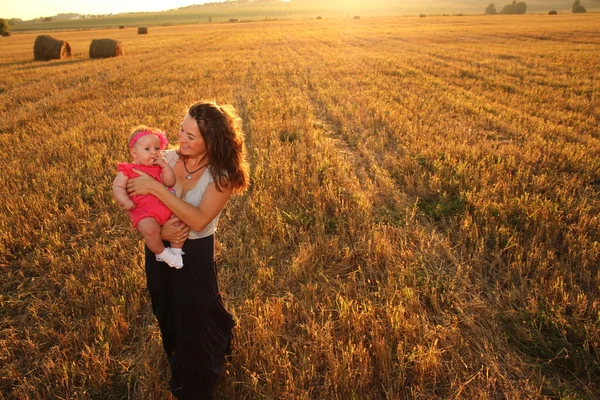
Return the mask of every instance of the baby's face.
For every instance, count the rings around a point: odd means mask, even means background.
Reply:
[[[160,140],[157,136],[152,134],[148,134],[138,139],[131,150],[131,154],[135,163],[145,165],[153,165],[157,158],[161,157]]]

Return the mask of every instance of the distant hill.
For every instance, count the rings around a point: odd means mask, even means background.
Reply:
[[[81,15],[76,13],[61,13],[51,18],[61,20],[68,20],[77,19],[81,18]]]
[[[14,25],[28,23],[46,22],[57,21],[64,21],[78,19],[84,17],[80,14],[74,13],[60,13],[53,16],[34,18],[36,19],[22,21],[24,20],[18,18],[14,18],[9,20],[10,25]]]
[[[330,0],[326,1],[318,0],[291,0],[296,3],[308,6],[319,6],[325,9],[338,10],[363,10],[368,13],[376,11],[384,13],[388,12],[392,14],[418,14],[422,13],[429,14],[483,14],[485,9],[490,3],[495,5],[498,10],[507,4],[511,4],[513,0],[430,0],[426,1],[418,0]],[[527,3],[527,13],[546,13],[551,10],[570,12],[574,0],[518,0]],[[590,11],[600,11],[600,0],[582,0],[582,4]]]
[[[83,29],[104,28],[108,27],[144,25],[148,26],[227,22],[233,19],[243,21],[273,19],[304,19],[318,16],[330,18],[349,17],[356,15],[366,16],[441,15],[482,15],[489,4],[494,4],[497,11],[513,1],[506,0],[430,0],[426,2],[419,0],[297,0],[284,1],[264,0],[236,0],[225,2],[214,2],[159,12],[150,12],[128,13],[93,16],[68,13],[18,24],[13,27],[13,31],[34,30]],[[560,13],[571,13],[573,0],[525,0],[527,7],[526,14],[539,13],[545,14],[554,9]],[[588,12],[600,12],[600,0],[581,0]]]

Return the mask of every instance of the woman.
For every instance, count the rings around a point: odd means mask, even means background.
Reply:
[[[219,294],[214,256],[214,235],[220,213],[233,194],[241,193],[247,188],[249,179],[248,168],[245,159],[244,136],[239,126],[239,120],[232,106],[220,106],[212,102],[200,102],[191,106],[181,125],[179,133],[179,149],[165,151],[165,157],[174,170],[176,178],[175,195],[158,182],[141,172],[139,177],[127,180],[127,190],[130,196],[152,194],[165,204],[176,217],[165,224],[162,229],[162,239],[174,243],[185,241],[183,245],[183,268],[175,269],[157,260],[154,254],[146,247],[145,255],[147,284],[151,298],[153,311],[159,323],[163,344],[171,369],[170,391],[179,399],[210,399],[225,357],[228,352],[235,323],[231,315],[224,307]]]

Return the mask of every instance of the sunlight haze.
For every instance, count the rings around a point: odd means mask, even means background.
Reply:
[[[493,2],[499,11],[506,4],[510,4],[513,0],[326,0],[280,0],[289,7],[270,8],[278,17],[297,17],[303,13],[308,16],[316,12],[334,15],[379,15],[460,14],[483,14],[486,7]],[[39,0],[1,0],[0,5],[0,18],[19,18],[26,21],[42,17],[52,17],[59,14],[105,15],[109,14],[153,12],[170,10],[197,4],[220,2],[226,0],[174,0],[170,1],[150,0],[107,0],[103,1],[79,0],[44,1]],[[570,13],[573,0],[525,0],[527,7],[527,13],[539,13],[546,14],[551,10],[557,10],[561,13]],[[600,11],[600,0],[580,0],[588,11]],[[186,22],[198,21],[192,17]],[[263,19],[266,15],[259,15],[258,18]],[[240,7],[247,11],[249,7]],[[259,8],[266,5],[260,3]],[[271,6],[276,2],[270,2]]]
[[[48,1],[37,0],[23,1],[2,1],[0,5],[0,17],[5,19],[14,18],[19,18],[23,20],[28,20],[40,17],[50,17],[62,13],[75,13],[88,15],[130,12],[161,11],[196,4],[200,4],[206,2],[206,0],[171,0],[167,1],[155,0],[106,0],[102,1],[78,0]]]

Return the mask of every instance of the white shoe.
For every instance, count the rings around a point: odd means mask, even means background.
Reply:
[[[183,248],[175,248],[171,247],[170,249],[173,254],[179,255],[183,255],[185,254],[182,249]]]
[[[181,259],[181,263],[180,266],[175,266],[175,268],[180,269],[183,267],[183,262],[182,255],[184,255],[185,254],[182,249],[183,248],[175,248],[171,247],[170,249],[171,253]]]
[[[156,254],[156,260],[160,262],[165,262],[171,267],[173,267],[180,270],[183,266],[182,252],[181,254],[172,253],[171,248],[166,248],[161,254]]]

